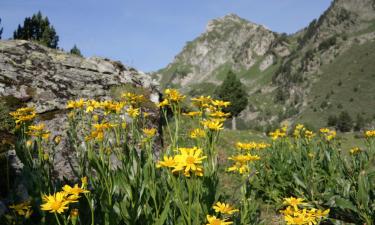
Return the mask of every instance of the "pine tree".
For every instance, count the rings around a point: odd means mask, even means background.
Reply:
[[[80,50],[75,44],[72,49],[71,48],[70,53],[78,56],[82,57],[82,55]]]
[[[328,118],[327,125],[331,127],[336,127],[338,120],[338,118],[334,115],[330,115]]]
[[[354,129],[355,131],[359,131],[365,127],[366,122],[364,118],[359,114],[357,114],[357,116]]]
[[[16,31],[14,31],[13,36],[14,39],[33,40],[38,42],[48,47],[53,48],[57,48],[58,44],[59,38],[54,28],[50,23],[48,17],[44,17],[40,11],[38,13],[33,15],[30,19],[30,17],[25,18],[23,26],[19,25]]]
[[[3,29],[4,28],[0,27],[0,40],[2,37]],[[0,19],[0,26],[1,24],[1,17]]]
[[[341,131],[342,132],[350,132],[353,127],[353,121],[351,117],[347,111],[342,111],[344,112],[341,112],[338,118],[337,123],[337,129]]]
[[[232,129],[235,130],[236,128],[236,117],[247,107],[248,101],[247,94],[244,86],[234,73],[231,71],[229,71],[225,79],[221,85],[215,91],[215,93],[216,97],[222,100],[231,102],[231,104],[227,109],[226,107],[225,112],[229,112],[231,114],[232,120]]]

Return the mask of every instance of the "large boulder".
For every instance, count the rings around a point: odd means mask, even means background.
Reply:
[[[51,49],[29,41],[13,40],[9,41],[0,41],[0,98],[7,100],[12,99],[25,105],[35,107],[39,115],[38,119],[43,121],[51,132],[51,136],[62,135],[63,137],[57,152],[55,162],[59,177],[68,177],[71,175],[70,160],[72,155],[67,146],[64,136],[66,135],[67,121],[65,106],[68,100],[81,98],[102,100],[107,99],[116,87],[124,86],[128,86],[132,88],[141,89],[148,95],[151,101],[157,103],[159,99],[159,93],[156,85],[147,74],[141,72],[117,62],[102,58],[95,57],[89,58],[85,58],[70,54],[57,50]],[[151,117],[154,123],[158,123],[159,113],[157,108],[150,109]]]

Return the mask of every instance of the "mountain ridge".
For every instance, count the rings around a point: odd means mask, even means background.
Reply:
[[[274,126],[278,123],[284,121],[295,122],[303,119],[303,113],[315,100],[310,99],[316,94],[311,92],[325,74],[325,69],[329,64],[333,67],[340,56],[354,47],[360,49],[357,45],[364,44],[374,41],[375,33],[375,0],[335,0],[327,10],[317,19],[312,21],[309,26],[291,35],[276,33],[262,26],[248,21],[233,14],[227,15],[209,22],[204,33],[186,45],[183,49],[167,67],[156,72],[153,76],[160,81],[162,87],[175,87],[191,96],[203,94],[213,94],[213,90],[220,84],[228,70],[232,70],[236,72],[241,80],[245,84],[250,95],[249,99],[251,103],[241,115],[245,125],[254,127]],[[324,79],[331,79],[337,75],[333,76]],[[322,121],[318,125],[324,125]],[[324,109],[320,113],[325,113]],[[372,83],[373,79],[368,80]],[[344,106],[342,110],[346,110]]]

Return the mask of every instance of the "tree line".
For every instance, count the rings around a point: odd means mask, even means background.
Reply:
[[[55,49],[58,49],[59,36],[58,36],[56,31],[54,27],[50,22],[47,16],[44,17],[40,11],[38,13],[34,14],[30,17],[25,17],[23,24],[19,24],[17,28],[13,33],[13,39],[18,40],[25,40],[34,41],[47,47]],[[70,53],[75,55],[82,56],[81,52],[75,44],[70,51]],[[3,28],[1,25],[1,17],[0,20],[0,40],[2,37],[3,32]]]

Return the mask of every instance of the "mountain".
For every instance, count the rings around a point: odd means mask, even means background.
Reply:
[[[213,94],[213,90],[220,84],[228,70],[234,70],[246,87],[249,94],[249,104],[246,110],[240,115],[240,123],[243,128],[256,128],[262,130],[268,130],[284,121],[309,123],[312,127],[326,126],[328,115],[337,115],[342,111],[348,111],[354,119],[359,114],[370,122],[374,116],[371,109],[375,108],[375,77],[373,61],[375,50],[375,0],[334,0],[331,5],[318,19],[311,22],[309,26],[294,34],[289,35],[273,32],[263,26],[252,23],[232,14],[210,21],[207,26],[206,31],[193,41],[189,42],[168,66],[155,73],[154,77],[160,81],[162,87],[176,87],[191,96],[206,94]]]

